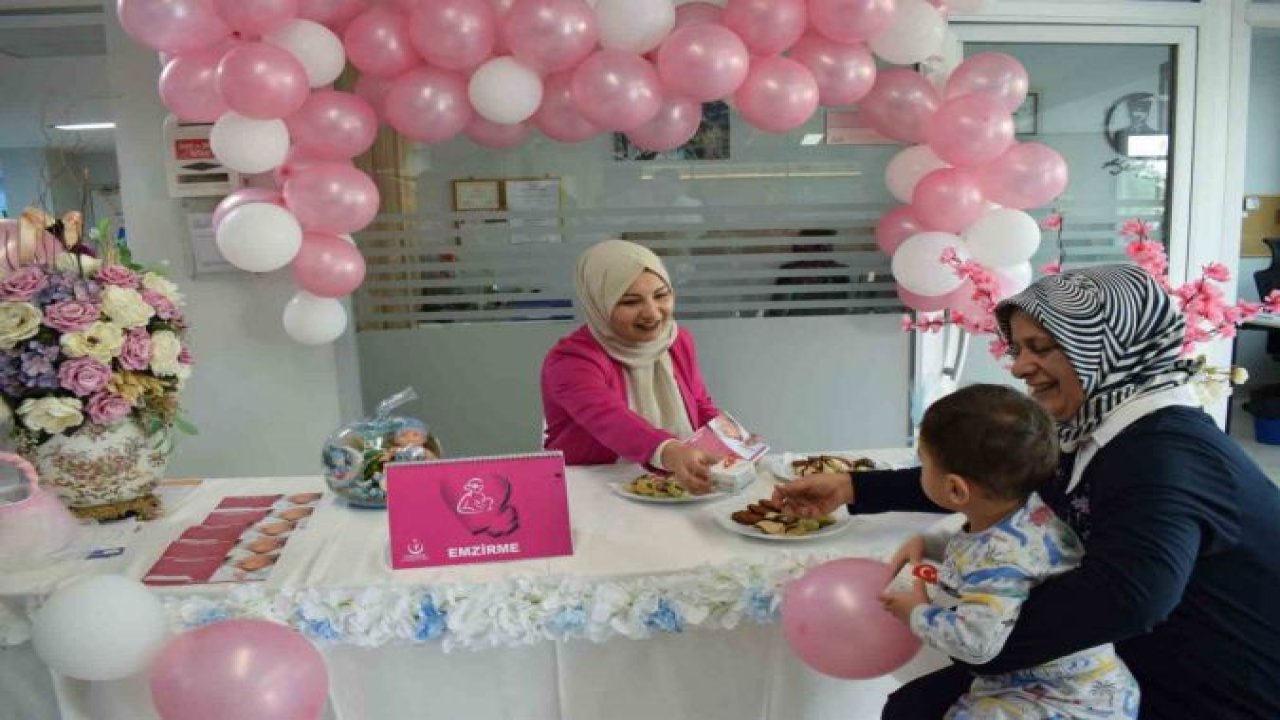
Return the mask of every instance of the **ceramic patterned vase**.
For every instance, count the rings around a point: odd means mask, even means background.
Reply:
[[[77,516],[101,520],[119,519],[133,513],[143,520],[153,517],[158,509],[158,500],[152,492],[164,475],[168,460],[168,451],[162,437],[148,436],[136,422],[127,420],[113,425],[88,425],[75,434],[54,436],[27,454],[28,459],[36,466],[44,486],[51,488]]]

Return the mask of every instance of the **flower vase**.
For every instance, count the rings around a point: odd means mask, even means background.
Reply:
[[[52,489],[69,509],[79,517],[105,521],[119,519],[132,514],[143,520],[155,517],[160,505],[153,491],[164,476],[168,461],[168,445],[163,434],[150,436],[132,419],[109,425],[88,424],[73,435],[56,435],[24,454],[38,470],[43,485]]]

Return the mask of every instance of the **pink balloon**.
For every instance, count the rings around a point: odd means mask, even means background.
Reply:
[[[414,48],[428,63],[445,69],[462,70],[473,68],[487,59],[493,51],[497,33],[497,17],[490,0],[434,0],[417,4],[409,19],[409,35]]]
[[[250,35],[261,36],[279,29],[296,17],[298,12],[298,0],[213,0],[214,9],[224,22],[237,32]]]
[[[605,49],[593,54],[574,71],[571,83],[573,101],[580,113],[590,122],[606,130],[625,132],[636,128],[654,118],[662,107],[661,85],[656,71],[652,65],[636,54],[614,49]]]
[[[837,42],[850,43],[867,41],[887,28],[896,11],[898,0],[809,0],[810,23],[817,32]]]
[[[946,83],[945,96],[947,100],[967,95],[985,95],[995,100],[1007,112],[1013,113],[1023,104],[1028,91],[1028,74],[1024,66],[1012,56],[997,52],[982,52],[967,58],[952,72]]]
[[[625,133],[629,140],[639,148],[656,152],[664,152],[675,149],[688,142],[698,130],[701,122],[701,104],[688,98],[674,97],[666,99],[658,114],[650,121]]]
[[[301,108],[285,120],[294,146],[301,152],[322,160],[346,160],[366,152],[373,144],[377,131],[377,116],[369,103],[353,94],[331,90],[318,90],[313,92]]]
[[[656,65],[666,94],[682,95],[702,103],[730,96],[746,79],[750,64],[750,55],[740,38],[729,29],[715,23],[699,23],[674,30],[658,48]]]
[[[676,18],[674,28],[677,29],[689,25],[704,23],[720,23],[722,19],[723,9],[719,6],[709,2],[697,1],[685,3],[675,7]]]
[[[305,70],[299,61],[288,51],[268,43],[255,42],[241,44],[228,51],[219,64],[217,72],[217,89],[229,108],[243,115],[257,119],[279,119],[297,111],[307,99],[310,90]]]
[[[818,84],[820,104],[826,106],[841,106],[856,103],[870,92],[876,78],[876,63],[870,51],[864,45],[839,43],[819,34],[810,32],[790,49],[788,56],[810,70]]]
[[[364,12],[350,22],[343,33],[343,42],[349,62],[362,72],[383,77],[393,77],[409,70],[418,63],[408,31],[408,21],[404,13],[390,5],[378,5]]]
[[[365,100],[372,107],[378,118],[385,119],[385,98],[394,79],[361,74],[356,80],[353,92],[359,97]]]
[[[947,294],[930,296],[918,294],[908,290],[899,284],[895,284],[895,291],[901,302],[909,308],[918,312],[938,312],[954,308],[962,298],[966,284]]]
[[[846,679],[870,678],[886,674],[902,666],[912,658],[920,647],[920,642],[907,627],[882,608],[878,598],[892,578],[889,567],[885,563],[863,558],[845,558],[824,563],[809,570],[786,586],[781,607],[783,632],[793,652],[806,664],[823,674]]]
[[[936,155],[944,161],[960,167],[973,167],[983,165],[997,158],[1011,146],[1014,140],[1014,125],[1011,114],[995,99],[985,95],[966,95],[944,102],[926,123],[926,135],[929,145]]]
[[[877,245],[882,252],[889,256],[893,255],[899,245],[908,238],[926,230],[915,214],[911,206],[907,205],[901,205],[889,211],[881,218],[876,227],[875,234]]]
[[[971,280],[966,279],[956,290],[948,295],[955,296],[947,308],[969,319],[977,319],[985,315],[986,311],[975,298],[975,287]],[[998,280],[1000,274],[996,273]],[[996,301],[1003,298],[999,296]]]
[[[285,160],[270,172],[276,188],[281,188],[291,178],[303,172],[316,163],[327,162],[302,150],[295,145],[290,147]],[[345,163],[351,165],[350,160]]]
[[[959,234],[982,215],[986,210],[986,204],[977,175],[973,172],[962,168],[943,168],[930,173],[920,180],[914,191],[911,206],[917,218],[926,229]]]
[[[166,64],[159,78],[159,91],[162,102],[179,120],[194,122],[213,122],[229,109],[217,90],[217,68],[226,50],[222,45],[212,47],[175,57]]]
[[[530,129],[525,123],[506,124],[494,123],[476,114],[464,130],[466,137],[476,144],[493,149],[508,149],[520,145],[529,133]]]
[[[388,123],[400,133],[411,139],[426,143],[439,143],[452,139],[468,125],[474,113],[469,103],[467,82],[461,75],[454,72],[430,67],[421,67],[404,74],[393,82],[386,95],[386,115]]]
[[[571,91],[572,73],[566,72],[549,75],[544,80],[542,103],[530,121],[545,135],[560,142],[571,143],[581,142],[598,134],[603,131],[582,116],[573,100]]]
[[[118,0],[118,13],[121,24],[126,33],[139,42],[156,50],[176,55],[187,53],[213,45],[228,36],[232,30],[218,17],[210,0]]]
[[[289,178],[284,184],[283,193],[287,206],[305,230],[339,234],[356,232],[371,223],[378,211],[379,195],[376,185],[366,174],[347,164],[332,162],[318,162],[308,166],[306,171]]]
[[[865,97],[860,106],[868,124],[875,130],[888,137],[908,143],[921,143],[925,141],[927,121],[940,106],[940,97],[935,87],[925,78],[914,70],[897,69],[879,73],[871,90]]]
[[[275,189],[257,188],[248,187],[233,191],[221,200],[216,207],[212,215],[211,225],[215,231],[226,216],[233,210],[245,204],[252,203],[268,203],[284,207],[285,203],[282,194]]]
[[[325,25],[335,32],[339,32],[357,16],[367,8],[368,4],[365,0],[298,0],[298,14],[300,18],[312,20]]]
[[[1069,179],[1068,167],[1061,155],[1050,147],[1037,143],[1020,143],[1013,146],[1002,155],[979,170],[981,186],[988,199],[1006,207],[1025,210],[1048,205],[1066,189]]]
[[[224,720],[228,718],[253,718],[257,720],[295,720],[320,717],[326,706],[329,680],[323,658],[313,645],[299,633],[283,625],[259,620],[226,620],[179,634],[167,643],[150,665],[151,695],[159,715],[167,720]]]
[[[808,14],[804,0],[729,0],[722,14],[722,23],[739,36],[752,53],[759,55],[773,55],[781,52],[791,46],[803,35],[808,19]]]
[[[594,9],[584,0],[518,0],[500,20],[500,39],[517,59],[542,73],[557,72],[573,68],[592,52],[598,37],[598,27]]]
[[[300,288],[319,297],[336,298],[348,295],[356,290],[364,280],[366,269],[365,261],[359,249],[338,235],[325,233],[307,232],[304,236],[302,245],[292,264],[293,279]]]
[[[769,132],[786,132],[802,125],[812,116],[817,107],[819,94],[817,82],[807,68],[794,60],[776,55],[754,58],[747,79],[734,95],[734,104],[745,119],[753,126]]]

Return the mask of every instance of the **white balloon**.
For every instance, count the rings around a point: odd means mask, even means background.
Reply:
[[[675,24],[675,9],[671,0],[599,0],[596,6],[600,45],[605,48],[616,49],[642,54],[654,49],[669,35]]]
[[[344,70],[346,58],[341,39],[333,32],[319,23],[303,19],[295,19],[280,29],[265,36],[264,41],[287,50],[297,58],[304,68],[310,87],[321,87],[334,82]]]
[[[1018,265],[1029,261],[1038,249],[1041,241],[1041,232],[1036,220],[1023,211],[1012,209],[1001,209],[988,212],[967,228],[963,234],[966,246],[976,261],[988,267],[995,268]]]
[[[543,89],[540,76],[533,70],[511,57],[505,56],[490,59],[480,66],[471,77],[468,90],[470,101],[477,113],[489,121],[500,124],[513,124],[521,122],[532,116],[541,104]]]
[[[1013,267],[1000,267],[991,269],[1002,278],[1001,287],[1002,299],[1023,291],[1031,284],[1034,272],[1031,263],[1027,262]]]
[[[888,164],[885,171],[886,183],[894,197],[903,203],[911,203],[914,190],[919,181],[926,175],[935,170],[949,166],[938,157],[929,146],[923,144],[906,148],[895,155]]]
[[[878,35],[870,39],[867,44],[876,55],[893,64],[906,65],[922,62],[940,51],[947,28],[945,20],[938,10],[924,0],[899,0],[898,8],[887,28]]]
[[[68,677],[93,681],[117,680],[143,671],[166,641],[167,631],[165,613],[159,598],[140,582],[120,575],[97,575],[84,578],[53,593],[32,618],[32,638],[35,651],[53,670]]]
[[[89,715],[92,720],[161,720],[155,708],[151,694],[149,673],[144,672],[118,680],[94,682],[89,685],[88,697]]]
[[[227,261],[238,268],[252,272],[269,272],[282,268],[294,259],[302,245],[303,231],[297,220],[289,210],[271,203],[248,203],[234,209],[224,217],[216,231],[215,238],[218,249]]]
[[[286,333],[294,340],[305,345],[319,345],[333,342],[344,333],[347,323],[347,314],[341,302],[336,299],[319,297],[300,290],[286,305],[283,315],[283,323]]]
[[[253,119],[229,110],[214,123],[210,137],[211,148],[216,158],[225,166],[240,173],[251,174],[266,172],[280,165],[285,160],[290,144],[289,133],[284,121],[278,119],[264,120]]]
[[[906,289],[919,295],[932,296],[944,295],[956,289],[963,281],[950,266],[942,262],[941,257],[947,248],[953,248],[962,261],[968,258],[968,253],[959,237],[951,233],[939,232],[924,232],[913,236],[904,241],[894,253],[891,264],[893,278]]]
[[[925,61],[922,65],[922,71],[925,76],[940,91],[944,89],[947,81],[956,68],[964,61],[963,43],[954,31],[947,29],[941,46],[936,53]]]

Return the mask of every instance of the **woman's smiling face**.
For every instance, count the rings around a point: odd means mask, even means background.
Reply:
[[[1014,360],[1010,372],[1026,384],[1032,398],[1058,422],[1068,422],[1077,415],[1085,400],[1083,385],[1065,353],[1050,334],[1025,312],[1015,311],[1010,319],[1010,342],[1009,355]]]
[[[623,341],[636,344],[655,340],[662,336],[674,310],[674,295],[672,290],[662,278],[653,272],[645,271],[631,284],[613,308],[610,318],[610,328]]]

